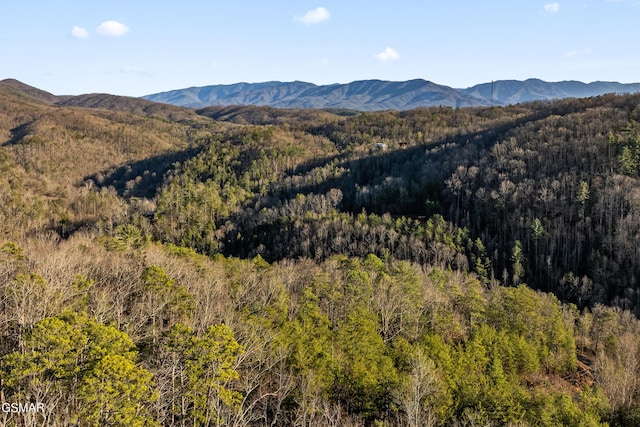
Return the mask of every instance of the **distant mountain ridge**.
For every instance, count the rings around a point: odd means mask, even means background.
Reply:
[[[625,84],[614,82],[594,82],[589,84],[577,81],[547,82],[537,79],[529,79],[524,81],[504,80],[481,84],[465,89],[457,89],[420,79],[401,82],[374,80],[365,80],[342,84],[318,85],[301,81],[287,82],[239,83],[227,85],[214,85],[181,89],[143,96],[147,100],[191,108],[202,108],[211,106],[251,105],[281,108],[338,108],[365,111],[388,110],[407,110],[420,107],[437,106],[464,107],[513,104],[532,101],[557,99],[572,97],[579,98],[602,95],[608,93],[631,93],[640,92],[640,83]]]
[[[514,104],[534,101],[598,96],[609,93],[640,93],[640,83],[597,82],[587,83],[575,81],[547,82],[539,79],[517,80],[504,80],[480,84],[464,89],[457,89],[420,79],[399,82],[376,80],[365,80],[342,84],[318,85],[301,81],[283,82],[241,83],[188,88],[148,95],[139,98],[125,97],[107,94],[88,94],[76,96],[58,96],[13,79],[0,80],[0,89],[26,95],[41,102],[60,105],[110,109],[139,113],[148,113],[176,120],[186,120],[193,115],[175,107],[197,108],[240,106],[265,106],[290,109],[327,109],[363,111],[404,110],[434,106],[467,107]]]
[[[265,106],[280,108],[337,108],[367,111],[382,110],[404,110],[433,105],[467,106],[488,105],[488,101],[466,94],[447,86],[438,85],[428,81],[418,79],[402,82],[395,82],[376,80],[356,81],[346,84],[317,85],[300,81],[290,82],[240,83],[228,85],[216,85],[183,89],[144,96],[144,99],[186,107],[199,108],[214,106],[248,105]]]
[[[598,81],[587,84],[579,81],[546,82],[539,79],[529,79],[524,81],[510,80],[504,80],[481,84],[462,90],[465,94],[484,99],[492,99],[492,90],[494,103],[505,105],[542,100],[547,100],[567,98],[583,98],[602,95],[609,93],[631,93],[640,92],[640,83],[623,84],[616,82],[606,82]]]

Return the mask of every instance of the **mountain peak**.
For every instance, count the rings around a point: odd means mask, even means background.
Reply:
[[[50,93],[32,86],[26,84],[18,80],[12,78],[8,78],[0,81],[0,88],[7,88],[18,92],[39,101],[47,103],[54,103],[58,101],[59,97]]]

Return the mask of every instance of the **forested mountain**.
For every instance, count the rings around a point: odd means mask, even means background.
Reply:
[[[547,82],[537,79],[528,79],[524,81],[510,80],[502,80],[491,83],[484,83],[462,90],[466,94],[487,100],[493,99],[497,105],[507,105],[533,101],[569,98],[583,98],[615,93],[619,94],[640,92],[640,84],[636,83],[628,84],[623,84],[615,82],[599,82],[586,83],[575,81]]]
[[[421,108],[407,111],[283,110],[267,107],[214,107],[192,110],[110,95],[58,97],[14,81],[0,85],[0,397],[3,402],[40,402],[41,409],[25,413],[0,412],[3,425],[224,426],[433,426],[508,425],[557,426],[640,425],[640,290],[636,279],[640,274],[640,95],[615,95],[499,107]]]
[[[587,84],[575,81],[550,82],[534,79],[524,81],[508,80],[482,84],[465,89],[456,89],[419,79],[402,82],[371,80],[357,81],[345,84],[319,85],[302,82],[284,82],[240,83],[228,85],[215,85],[174,90],[145,96],[145,99],[184,107],[203,108],[209,106],[226,106],[243,105],[268,106],[282,108],[337,108],[361,111],[404,110],[433,106],[467,107],[474,106],[505,105],[541,100],[549,100],[565,98],[581,98],[612,93],[634,93],[640,91],[640,84],[624,84],[613,82],[595,82]]]
[[[0,89],[4,92],[25,95],[32,99],[48,103],[54,103],[61,99],[61,98],[48,92],[28,85],[14,79],[5,79],[0,81]]]
[[[118,96],[106,94],[87,94],[76,96],[68,96],[56,101],[56,104],[62,106],[73,106],[100,109],[152,116],[158,118],[162,118],[174,121],[181,121],[197,119],[195,112],[191,110],[145,100],[139,98]]]
[[[303,82],[284,82],[242,83],[227,85],[216,85],[183,89],[144,96],[149,100],[187,107],[200,108],[211,106],[249,105],[285,108],[338,108],[365,111],[377,110],[408,109],[429,105],[444,105],[461,107],[488,104],[485,100],[466,95],[449,87],[438,85],[428,81],[418,79],[404,82],[394,82],[375,80],[356,81],[348,84],[317,85]]]

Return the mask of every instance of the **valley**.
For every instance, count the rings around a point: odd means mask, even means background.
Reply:
[[[226,100],[260,105],[203,105],[199,94],[162,98],[191,108],[105,94],[58,96],[13,80],[0,81],[0,382],[2,402],[41,401],[45,408],[34,414],[0,413],[3,425],[301,426],[640,425],[640,284],[640,94],[595,94],[577,84],[585,97],[550,100],[518,98],[506,82],[494,86],[494,103],[486,85],[446,94],[452,105],[418,106],[394,96],[371,112],[362,102],[318,104],[313,87],[296,82],[307,95],[294,101],[292,89],[270,87],[271,99],[246,92]],[[443,91],[427,81],[414,82],[414,90]],[[361,84],[382,93],[390,88],[378,81]],[[334,95],[356,89],[336,86],[322,89]]]

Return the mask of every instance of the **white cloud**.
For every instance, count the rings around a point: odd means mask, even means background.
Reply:
[[[396,60],[400,58],[400,56],[393,48],[389,47],[387,47],[383,52],[379,53],[374,56],[377,60],[381,62],[385,62],[393,60]]]
[[[96,29],[97,33],[104,36],[122,36],[127,33],[130,29],[125,25],[119,22],[115,21],[105,21]]]
[[[547,13],[553,14],[557,13],[559,10],[560,4],[556,2],[554,3],[545,4],[544,9]]]
[[[317,24],[324,21],[330,19],[330,12],[325,8],[320,6],[312,10],[310,10],[302,17],[295,17],[294,20],[301,22],[307,25]]]
[[[135,66],[127,65],[120,69],[120,73],[125,74],[134,74],[140,76],[146,77],[150,77],[154,74],[144,69]]]
[[[84,28],[78,26],[74,26],[71,32],[71,35],[75,38],[79,39],[83,39],[89,37],[89,35],[88,31]]]
[[[584,48],[586,49],[578,50],[573,50],[566,53],[565,52],[565,57],[569,58],[579,56],[586,56],[591,55],[593,49],[589,48]]]

